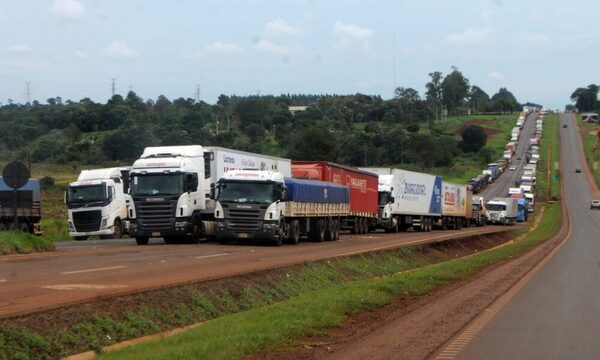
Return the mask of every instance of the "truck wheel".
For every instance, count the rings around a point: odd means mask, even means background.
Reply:
[[[313,233],[313,241],[319,242],[323,242],[325,239],[325,224],[324,220],[320,219],[318,219],[315,224],[315,227]]]
[[[325,240],[328,241],[334,241],[335,237],[335,232],[334,225],[335,227],[334,220],[333,220],[329,218],[329,219],[326,220],[325,227]]]
[[[368,225],[368,220],[367,218],[363,218],[362,220],[363,228],[363,234],[368,234],[369,230]]]
[[[149,241],[149,238],[147,237],[136,237],[136,243],[139,245],[147,245]]]
[[[300,237],[299,220],[292,220],[289,226],[290,227],[289,234],[288,243],[291,244],[295,245],[299,243]]]
[[[359,223],[360,219],[359,218],[355,218],[353,224],[352,228],[351,229],[351,234],[359,234],[360,229],[360,225]]]
[[[28,225],[26,223],[22,222],[21,222],[17,224],[17,231],[26,233],[30,233],[31,232]]]
[[[339,240],[340,230],[340,226],[339,219],[338,221],[337,219],[333,221],[334,235],[334,239],[332,240],[336,241]]]
[[[88,236],[76,236],[73,238],[77,241],[83,241],[88,240]]]
[[[123,231],[122,225],[120,220],[119,219],[115,219],[113,227],[113,233],[110,235],[99,235],[100,239],[119,239],[122,237]]]

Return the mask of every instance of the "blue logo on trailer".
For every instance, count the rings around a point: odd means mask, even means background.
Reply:
[[[442,202],[442,181],[441,177],[437,176],[435,178],[432,194],[432,197],[430,203],[429,214],[441,214]]]

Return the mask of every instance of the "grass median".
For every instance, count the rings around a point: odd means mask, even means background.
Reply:
[[[33,235],[28,233],[9,231],[0,231],[0,255],[17,254],[25,254],[39,252],[54,251],[54,245],[52,240],[47,238]]]
[[[598,124],[582,122],[580,117],[576,114],[577,119],[583,143],[585,156],[593,176],[598,186],[600,187],[600,135],[599,137],[600,129]]]

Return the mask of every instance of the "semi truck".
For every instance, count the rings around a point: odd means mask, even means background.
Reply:
[[[471,223],[481,227],[486,225],[486,208],[484,198],[481,196],[472,196],[472,208]]]
[[[292,161],[292,177],[329,182],[349,186],[350,196],[350,208],[348,216],[342,219],[340,226],[342,230],[349,230],[353,234],[363,234],[375,228],[378,215],[378,175],[375,173],[341,165],[335,163],[322,161]]]
[[[436,220],[441,218],[442,214],[441,200],[442,196],[442,182],[440,177],[432,175],[391,168],[359,168],[378,175],[378,213],[375,228],[383,229],[387,232],[394,232],[403,231],[412,228],[416,231],[431,231]]]
[[[516,223],[517,219],[518,204],[517,199],[509,198],[494,198],[487,203],[487,223],[494,224],[514,225]]]
[[[437,225],[443,229],[450,229],[459,230],[464,226],[469,227],[472,216],[472,192],[467,190],[465,186],[446,182],[442,182],[442,217]]]
[[[285,177],[280,172],[248,170],[233,170],[225,173],[217,185],[217,200],[215,212],[217,240],[222,243],[238,240],[263,240],[279,245],[286,243],[297,244],[302,236],[306,235],[310,241],[336,241],[339,237],[341,220],[350,214],[350,194],[349,187],[335,183]]]
[[[518,207],[517,212],[517,221],[519,222],[523,222],[527,221],[528,215],[527,206],[525,196],[521,195],[523,197],[517,198],[517,203]]]
[[[41,235],[40,220],[41,222],[41,197],[39,180],[30,178],[24,186],[17,190],[17,222],[15,225],[15,193],[13,189],[8,186],[0,175],[0,231],[10,230],[15,231],[20,231],[34,234]]]
[[[150,238],[162,238],[168,243],[183,241],[197,242],[201,237],[210,237],[215,235],[215,188],[219,179],[229,170],[248,169],[279,172],[288,177],[291,173],[291,161],[287,159],[262,155],[218,147],[204,147],[200,145],[147,147],[139,159],[134,162],[131,172],[131,181],[130,192],[132,200],[129,210],[130,226],[130,235],[134,237],[139,245],[146,245]]]
[[[65,201],[67,208],[69,235],[79,241],[86,240],[91,236],[98,236],[103,239],[112,238],[121,238],[128,230],[128,213],[127,209],[130,199],[128,194],[129,176],[130,167],[115,167],[102,169],[83,170],[78,177],[77,181],[70,183],[65,194]]]

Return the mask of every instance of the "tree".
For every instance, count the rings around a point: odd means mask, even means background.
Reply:
[[[571,101],[575,102],[575,107],[581,112],[594,111],[598,106],[598,94],[599,88],[596,84],[591,84],[584,88],[578,88],[573,92],[571,96]]]
[[[479,87],[474,85],[471,89],[469,93],[469,107],[477,112],[481,112],[486,110],[490,101],[489,95]]]
[[[442,92],[442,86],[443,76],[441,72],[437,71],[429,73],[431,80],[426,85],[426,100],[433,107],[436,120],[439,118],[438,115],[441,116]]]
[[[303,133],[292,141],[292,145],[288,153],[288,156],[293,159],[308,160],[314,160],[335,161],[337,156],[337,142],[332,140],[332,136],[327,128],[321,127],[311,127],[303,132]]]
[[[492,106],[493,110],[497,111],[506,112],[513,112],[519,109],[521,105],[517,101],[514,95],[509,91],[503,87],[498,90],[498,92],[491,97]]]
[[[469,94],[470,87],[469,82],[458,69],[457,67],[453,66],[451,68],[451,73],[444,78],[441,85],[443,102],[446,105],[449,112],[453,112],[462,105]]]
[[[461,147],[465,152],[469,152],[473,153],[477,152],[486,145],[487,140],[487,136],[483,129],[479,126],[475,125],[470,125],[465,128],[462,133],[462,138]]]

